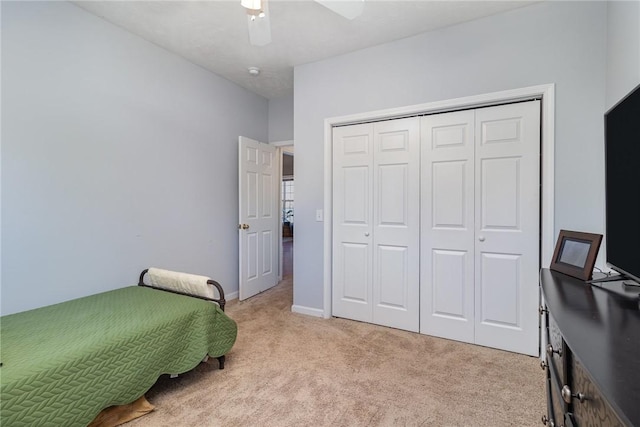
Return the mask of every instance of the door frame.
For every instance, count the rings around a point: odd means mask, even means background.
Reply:
[[[280,163],[278,174],[279,185],[278,198],[279,213],[282,214],[282,181],[283,177],[282,173],[283,157],[285,152],[284,147],[294,147],[294,140],[284,140],[282,141],[270,142],[269,144],[277,147],[277,153]],[[283,240],[282,236],[283,232],[283,225],[281,219],[277,228],[278,232],[279,263],[278,280],[279,283],[283,277]],[[294,151],[294,157],[295,155],[295,149]]]
[[[541,218],[540,233],[541,237],[540,254],[541,267],[548,266],[553,254],[555,238],[554,221],[554,198],[555,96],[555,83],[515,89],[408,106],[329,118],[324,120],[324,209],[325,210],[323,260],[324,291],[323,296],[323,317],[329,319],[332,313],[332,217],[331,213],[333,208],[332,175],[332,128],[338,126],[421,115],[449,112],[464,109],[477,108],[541,98],[541,201],[540,212]]]

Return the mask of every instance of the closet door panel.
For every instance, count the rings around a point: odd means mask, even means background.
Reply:
[[[417,332],[419,326],[419,172],[419,118],[392,120],[374,124],[374,183],[373,245],[375,246],[373,260],[373,323]]]
[[[378,186],[377,191],[378,206],[376,226],[380,228],[385,228],[389,227],[406,229],[409,225],[409,200],[411,196],[409,193],[410,189],[408,184],[409,174],[409,164],[397,164],[379,165],[377,171],[377,182]]]
[[[474,259],[473,255],[474,239],[474,111],[463,111],[423,117],[421,123],[421,286],[420,300],[421,304],[420,332],[426,334],[469,342],[474,342]]]
[[[539,223],[540,177],[539,170],[540,139],[539,100],[522,103],[476,109],[476,132],[478,139],[476,146],[476,246],[475,250],[476,264],[475,274],[476,288],[475,306],[476,326],[476,343],[492,347],[533,355],[538,355],[538,317]]]
[[[407,247],[390,246],[380,245],[377,248],[377,277],[379,281],[378,295],[374,296],[378,306],[393,309],[404,310],[408,309],[409,287],[408,266],[409,262],[408,251]]]
[[[463,251],[439,250],[437,249],[432,251],[433,282],[442,285],[434,287],[431,297],[433,310],[432,315],[459,321],[468,321],[467,306],[464,304],[468,296],[466,286],[468,275],[466,270],[469,254]]]
[[[339,270],[343,272],[341,279],[344,284],[342,298],[343,300],[359,304],[367,304],[369,300],[369,292],[368,287],[370,282],[369,277],[370,264],[369,247],[365,244],[343,243],[340,249],[339,254],[340,263]]]
[[[372,270],[373,266],[372,231],[373,208],[372,203],[373,175],[373,126],[369,124],[333,128],[333,233],[332,260],[333,270],[332,315],[372,323]]]
[[[344,166],[341,171],[341,176],[336,177],[343,182],[342,195],[340,201],[342,210],[341,215],[343,221],[342,224],[346,226],[355,226],[352,228],[357,228],[358,226],[367,227],[370,219],[370,207],[368,191],[370,187],[369,177],[370,173],[368,166],[357,165],[359,166]]]
[[[496,159],[484,159],[480,161],[481,188],[482,188],[480,204],[481,205],[480,230],[497,230],[504,231],[508,230],[519,231],[520,227],[521,208],[520,204],[522,197],[518,194],[521,190],[520,158],[500,158]]]
[[[523,290],[519,272],[521,261],[521,256],[509,254],[483,252],[481,256],[481,263],[480,270],[482,275],[480,293],[477,297],[480,301],[479,318],[482,325],[492,325],[499,328],[521,328],[520,316],[518,312],[520,305],[519,297]],[[497,305],[495,301],[501,301]]]
[[[432,168],[431,188],[432,222],[431,226],[436,230],[458,230],[463,231],[469,228],[467,210],[469,204],[468,181],[470,162],[465,160],[460,161],[433,161]]]

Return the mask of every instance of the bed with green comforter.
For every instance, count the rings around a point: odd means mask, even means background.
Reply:
[[[193,369],[205,356],[218,357],[225,355],[234,344],[238,327],[215,303],[187,296],[139,286],[131,286],[54,305],[0,317],[0,418],[2,426],[87,426],[105,407],[130,403],[145,393],[161,374],[179,374]]]

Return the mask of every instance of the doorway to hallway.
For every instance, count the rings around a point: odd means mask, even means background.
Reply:
[[[294,214],[294,199],[295,195],[294,186],[294,161],[293,146],[281,147],[282,151],[282,157],[281,166],[282,170],[281,195],[282,219],[282,246],[281,250],[282,258],[282,279],[293,274]]]

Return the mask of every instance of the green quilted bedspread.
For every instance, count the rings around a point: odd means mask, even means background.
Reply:
[[[234,344],[237,333],[236,323],[224,314],[216,304],[198,299],[143,287],[132,286],[0,318],[0,357],[2,364],[0,371],[0,423],[3,427],[16,426],[85,426],[93,420],[101,410],[109,406],[129,403],[141,396],[152,386],[161,374],[178,374],[193,369],[205,356],[218,357],[228,352]]]

